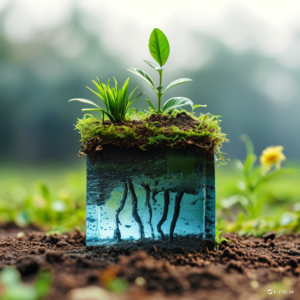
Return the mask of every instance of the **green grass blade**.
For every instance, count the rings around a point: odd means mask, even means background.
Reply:
[[[157,112],[155,108],[150,99],[151,98],[146,97],[146,100],[149,104],[152,109],[156,112]]]
[[[103,96],[105,92],[106,91],[102,88],[101,83],[101,81],[99,85],[96,81],[92,80],[92,81],[96,87],[100,95],[103,97]]]
[[[99,80],[100,84],[101,89],[102,87],[103,93],[103,101],[107,110],[108,111],[109,111],[109,107],[107,93],[107,86],[104,84]]]
[[[120,110],[120,116],[123,120],[126,114],[126,111],[128,102],[127,95],[129,84],[129,79],[128,77],[124,84],[122,88],[119,100]]]
[[[75,99],[71,99],[67,102],[76,101],[78,101],[83,103],[90,104],[99,108],[101,107],[99,106],[95,103],[92,101],[86,99],[78,98],[73,98]]]
[[[140,94],[131,102],[128,102],[128,107],[132,105],[139,97],[147,93],[145,92],[144,92]]]
[[[115,77],[113,77],[115,82],[115,88],[117,94],[119,90],[118,86],[118,83]]]
[[[134,93],[138,88],[140,86],[137,86],[130,94],[128,98],[128,100],[130,100]]]
[[[103,100],[103,98],[100,94],[96,92],[92,89],[87,86],[85,87],[90,90],[92,92],[102,100]]]

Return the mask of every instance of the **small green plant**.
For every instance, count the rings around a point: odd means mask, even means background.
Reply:
[[[149,49],[151,55],[159,65],[158,67],[155,63],[145,60],[143,61],[159,73],[159,86],[155,88],[155,85],[151,77],[147,73],[142,70],[136,68],[132,68],[126,69],[130,72],[141,78],[147,82],[158,97],[158,107],[156,110],[151,100],[147,97],[146,99],[150,106],[150,109],[157,114],[168,113],[172,112],[173,110],[183,106],[191,106],[193,110],[197,107],[206,107],[206,105],[194,105],[193,101],[187,98],[183,97],[173,97],[167,100],[162,107],[161,100],[162,102],[162,95],[164,95],[166,91],[175,86],[179,84],[187,82],[192,81],[192,79],[186,78],[181,78],[176,80],[172,82],[162,91],[163,87],[162,82],[163,69],[168,59],[170,51],[169,41],[163,32],[159,29],[155,28],[152,32],[150,36],[149,43]]]
[[[97,88],[98,92],[88,87],[87,88],[100,98],[103,102],[105,106],[105,110],[98,105],[92,101],[85,99],[79,98],[75,98],[68,101],[79,101],[83,103],[90,104],[98,108],[85,108],[81,111],[97,111],[102,112],[102,117],[104,121],[104,113],[109,118],[111,122],[120,122],[125,120],[126,115],[130,115],[137,110],[128,108],[144,93],[139,94],[134,100],[130,102],[131,99],[134,93],[138,88],[138,85],[127,98],[127,94],[129,83],[129,77],[125,82],[122,88],[120,90],[116,79],[114,77],[115,87],[113,88],[110,87],[110,80],[108,80],[107,85],[103,84],[97,77],[98,83],[93,80],[93,82]]]
[[[247,150],[247,156],[243,164],[239,159],[235,160],[235,165],[240,175],[241,180],[238,183],[238,187],[240,191],[240,195],[236,195],[235,199],[239,202],[244,209],[250,219],[260,218],[262,215],[262,208],[264,201],[266,191],[270,182],[277,177],[284,174],[293,174],[295,170],[289,169],[280,169],[280,162],[286,159],[282,152],[283,146],[269,147],[264,150],[260,158],[261,166],[255,166],[255,164],[257,157],[254,153],[254,148],[252,143],[248,136],[242,134],[241,138],[245,143]],[[272,170],[272,166],[276,166],[276,169]]]
[[[216,230],[215,237],[215,241],[217,245],[217,250],[219,247],[220,243],[224,242],[228,242],[226,243],[231,242],[227,239],[222,237],[220,239],[220,236],[222,232],[221,230]]]

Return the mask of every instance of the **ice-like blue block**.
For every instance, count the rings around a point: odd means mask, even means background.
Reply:
[[[215,246],[215,184],[214,157],[213,153],[201,153],[190,150],[157,148],[146,151],[138,149],[123,149],[113,146],[106,146],[103,150],[94,155],[87,155],[87,207],[86,240],[87,246],[114,245],[118,247],[133,249],[138,248],[147,249],[154,245],[163,248],[199,249],[205,247],[213,250]]]

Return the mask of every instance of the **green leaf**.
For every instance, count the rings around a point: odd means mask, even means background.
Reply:
[[[162,110],[165,112],[176,109],[183,106],[189,105],[193,108],[194,103],[189,99],[184,97],[175,97],[168,99],[165,103]]]
[[[154,59],[158,62],[160,66],[162,66],[166,63],[169,56],[170,50],[170,48],[169,43],[167,38],[161,30],[157,28],[155,28],[152,32],[150,36],[149,43],[149,47],[150,53]]]
[[[137,86],[130,94],[128,98],[128,102],[130,100],[134,93],[138,88],[140,86]]]
[[[141,78],[147,82],[151,87],[154,91],[156,94],[156,91],[154,83],[151,77],[145,72],[139,69],[135,68],[130,68],[126,70]]]
[[[115,82],[115,87],[116,95],[118,93],[119,89],[118,90],[118,85],[117,81],[115,77],[113,77]]]
[[[156,112],[156,110],[150,99],[151,98],[146,97],[146,100],[149,104],[152,109]]]
[[[103,91],[101,90],[99,85],[94,81],[93,82],[96,86],[99,92],[100,93],[95,92],[94,90],[87,86],[85,87],[88,89],[92,92],[98,97],[102,100],[104,101],[103,96]]]
[[[182,78],[178,79],[170,83],[163,92],[162,94],[163,94],[169,89],[173,87],[182,83],[189,82],[189,81],[193,81],[192,79],[186,78]]]
[[[142,60],[149,65],[151,67],[156,70],[157,66],[153,63],[152,62],[147,60]]]
[[[76,101],[78,101],[83,103],[90,104],[97,107],[101,107],[99,106],[92,101],[86,99],[78,98],[73,98],[75,99],[71,99],[67,102]]]
[[[146,92],[144,92],[140,94],[131,102],[129,102],[127,107],[131,106],[138,98],[144,94],[146,94]]]

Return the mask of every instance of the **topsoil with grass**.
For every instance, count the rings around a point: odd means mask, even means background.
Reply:
[[[0,270],[6,265],[13,265],[20,271],[23,281],[29,283],[33,282],[40,269],[48,268],[53,274],[52,288],[49,295],[43,298],[49,300],[61,300],[76,299],[87,300],[88,291],[95,288],[102,292],[101,300],[124,299],[128,300],[149,299],[183,299],[187,300],[196,299],[248,299],[252,300],[271,299],[276,295],[276,299],[300,299],[300,234],[288,234],[277,237],[273,231],[262,238],[244,237],[233,234],[224,235],[232,243],[222,243],[216,252],[207,250],[202,254],[196,249],[192,251],[184,251],[180,250],[168,251],[155,246],[147,252],[142,250],[130,251],[116,248],[87,250],[85,246],[85,233],[78,231],[61,235],[54,234],[48,235],[42,232],[31,232],[27,230],[12,228],[6,228],[0,232]],[[124,279],[128,285],[124,291],[118,294],[112,294],[109,290],[112,282],[119,278]],[[268,295],[268,290],[272,290],[272,295]],[[77,289],[90,287],[82,291]],[[25,233],[16,235],[20,231]],[[275,293],[281,293],[278,297]]]
[[[207,129],[205,122],[201,128],[197,128],[201,125],[200,121],[185,112],[181,112],[174,116],[155,114],[144,120],[133,120],[126,122],[122,122],[98,121],[94,122],[93,126],[98,126],[100,125],[109,128],[113,125],[119,134],[125,134],[125,129],[134,132],[135,137],[126,136],[126,138],[119,138],[112,133],[107,131],[105,135],[101,134],[91,138],[88,138],[81,147],[81,153],[90,154],[94,154],[98,151],[100,151],[107,145],[112,145],[128,149],[134,147],[136,147],[146,151],[150,148],[158,147],[185,148],[190,148],[196,151],[207,152],[213,153],[216,145],[220,144],[225,138],[222,136],[218,136],[217,129],[215,128]],[[196,134],[191,138],[187,139],[181,138],[173,131],[172,127],[175,127],[182,132],[193,132]],[[166,139],[160,139],[153,143],[149,143],[149,138],[158,136],[157,135],[166,137]],[[196,133],[200,130],[207,131],[207,135],[197,136]],[[212,138],[209,134],[215,132],[217,134]]]

